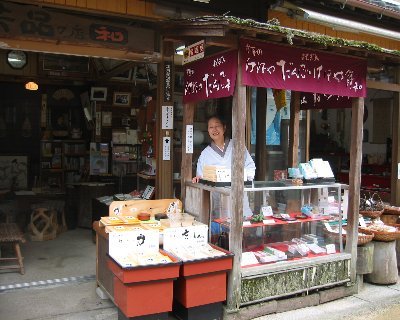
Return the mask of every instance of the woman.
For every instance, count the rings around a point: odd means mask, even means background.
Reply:
[[[196,175],[192,180],[193,184],[199,182],[203,175],[203,167],[206,165],[214,165],[223,166],[230,169],[232,161],[232,150],[233,144],[231,140],[225,136],[226,128],[226,124],[219,117],[214,115],[208,119],[208,131],[211,141],[210,145],[205,148],[200,155],[197,165]],[[253,180],[254,178],[256,168],[254,162],[246,148],[245,155],[245,162],[244,167],[246,170],[247,179]],[[246,195],[244,198],[244,216],[251,216],[252,213],[249,207]],[[220,205],[221,201],[217,201],[216,197],[213,192],[214,209],[219,205]]]
[[[197,166],[196,175],[192,180],[194,183],[199,181],[203,174],[203,167],[206,165],[213,165],[224,166],[227,168],[231,168],[232,158],[232,142],[229,138],[225,137],[226,125],[219,116],[211,116],[208,121],[208,132],[212,142],[202,152],[198,160]],[[244,166],[247,172],[247,177],[253,180],[255,173],[255,164],[248,151],[246,149],[245,158],[245,164]]]

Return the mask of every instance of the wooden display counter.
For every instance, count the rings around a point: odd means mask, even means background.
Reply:
[[[114,291],[113,274],[107,265],[109,246],[108,235],[105,231],[105,227],[100,227],[99,221],[93,221],[93,229],[96,234],[96,282],[98,287],[114,302]]]

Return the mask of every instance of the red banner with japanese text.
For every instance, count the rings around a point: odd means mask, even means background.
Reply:
[[[367,63],[365,59],[343,56],[291,46],[278,45],[270,43],[245,39],[241,39],[240,44],[242,75],[242,81],[244,85],[278,89],[285,89],[297,91],[319,93],[331,95],[338,95],[352,97],[366,97],[366,83]]]
[[[339,108],[352,108],[352,98],[344,96],[325,94],[316,93],[302,92],[300,95],[300,109],[304,110],[311,109],[318,109]]]
[[[183,103],[191,103],[208,99],[227,97],[233,95],[235,87],[238,61],[237,59],[238,51],[234,50],[228,52],[222,53],[199,60],[184,66],[184,88]]]

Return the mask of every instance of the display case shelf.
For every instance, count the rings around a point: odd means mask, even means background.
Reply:
[[[214,187],[187,181],[185,185],[186,193],[185,210],[204,222],[209,221],[211,242],[230,251],[235,251],[241,254],[240,278],[241,276],[240,302],[241,306],[307,291],[313,289],[338,285],[350,281],[349,272],[351,255],[343,250],[343,219],[347,214],[347,186],[339,183],[293,185],[286,181],[255,181],[252,187],[244,187],[243,210],[242,227],[238,229],[232,222],[233,216],[237,224],[237,215],[231,214],[231,187]],[[251,223],[251,218],[265,211],[264,222]],[[282,214],[294,221],[284,221],[267,215],[268,214]],[[303,209],[303,214],[308,206],[313,208],[307,218],[298,218]],[[239,238],[239,247],[232,247],[229,242],[234,237]],[[241,235],[232,235],[230,230],[241,230]],[[276,286],[276,283],[290,283],[290,286]],[[331,237],[333,231],[338,237]]]

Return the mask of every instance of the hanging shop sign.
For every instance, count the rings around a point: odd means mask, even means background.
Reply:
[[[183,64],[187,64],[188,63],[199,59],[204,58],[204,47],[205,49],[204,39],[200,41],[195,43],[189,46],[184,48],[183,53]]]
[[[352,100],[350,97],[326,94],[302,92],[300,96],[300,109],[304,110],[311,109],[318,109],[339,108],[352,108]]]
[[[87,18],[82,18],[82,16],[55,12],[36,6],[14,4],[5,1],[1,1],[0,6],[0,37],[30,39],[35,40],[54,41],[67,43],[92,44],[113,48],[128,48],[133,51],[137,51],[144,52],[149,51],[154,52],[154,31],[149,29],[139,28],[116,24],[99,20]]]
[[[183,103],[191,103],[204,100],[232,96],[235,88],[237,69],[237,50],[231,51],[215,55],[189,64],[184,67],[184,88]]]
[[[293,91],[314,92],[331,95],[339,95],[351,97],[366,97],[366,82],[367,64],[366,60],[347,56],[345,57],[333,54],[295,47],[279,45],[247,39],[241,39],[240,46],[242,73],[242,80],[244,85],[269,88],[295,90]]]

